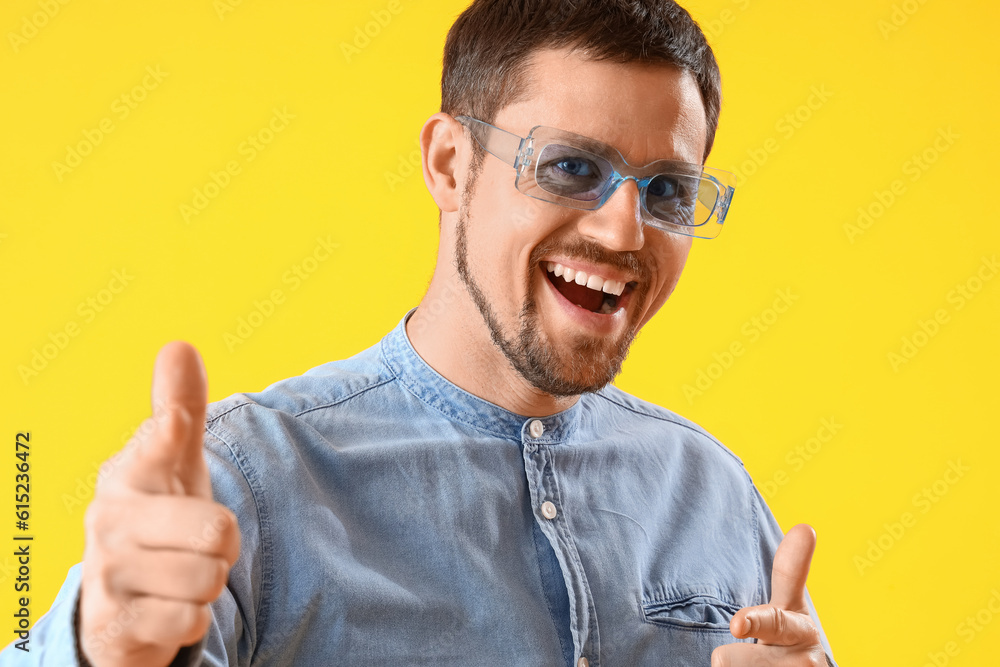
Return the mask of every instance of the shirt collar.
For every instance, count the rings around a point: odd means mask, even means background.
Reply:
[[[406,322],[416,309],[408,311],[396,327],[381,340],[381,351],[383,360],[399,381],[405,385],[415,396],[450,419],[464,423],[476,429],[498,437],[521,441],[530,441],[542,444],[556,444],[569,441],[579,421],[582,399],[566,410],[547,417],[528,417],[514,413],[468,392],[449,381],[424,361],[413,347],[406,333]],[[537,425],[532,425],[536,420],[542,423],[541,436]]]

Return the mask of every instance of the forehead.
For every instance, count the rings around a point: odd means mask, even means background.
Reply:
[[[691,74],[668,64],[626,63],[590,60],[578,51],[567,49],[554,50],[548,49],[535,52],[530,59],[524,82],[526,91],[522,99],[502,109],[496,116],[495,125],[525,135],[535,125],[544,125],[587,136],[617,148],[632,165],[643,165],[657,159],[681,160],[701,164],[707,131],[704,107],[696,81]]]

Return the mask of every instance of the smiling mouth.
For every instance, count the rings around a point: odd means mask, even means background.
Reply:
[[[635,288],[635,282],[625,283],[604,278],[597,275],[589,275],[584,272],[572,269],[553,262],[543,262],[542,266],[548,279],[559,293],[571,303],[581,308],[600,315],[611,315],[619,309],[619,302]]]

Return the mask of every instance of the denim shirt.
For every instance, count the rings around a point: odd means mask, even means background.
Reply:
[[[238,394],[208,406],[205,446],[215,497],[238,516],[243,547],[224,591],[212,607],[214,620],[202,643],[182,651],[173,664],[296,667],[362,665],[668,666],[709,665],[713,648],[734,641],[728,622],[739,608],[768,602],[772,557],[783,533],[737,457],[696,424],[611,386],[581,397],[570,409],[544,418],[523,417],[461,390],[421,360],[406,336],[405,318],[377,344],[351,358],[326,364],[254,394]],[[9,646],[0,656],[0,665],[76,665],[74,618],[80,579],[80,565],[74,565],[51,610],[33,627],[29,654]],[[102,637],[81,639],[99,647]]]

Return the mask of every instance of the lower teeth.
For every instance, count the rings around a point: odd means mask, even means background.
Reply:
[[[613,313],[616,309],[616,308],[613,302],[617,300],[610,298],[605,298],[600,308],[596,313],[607,315]]]

